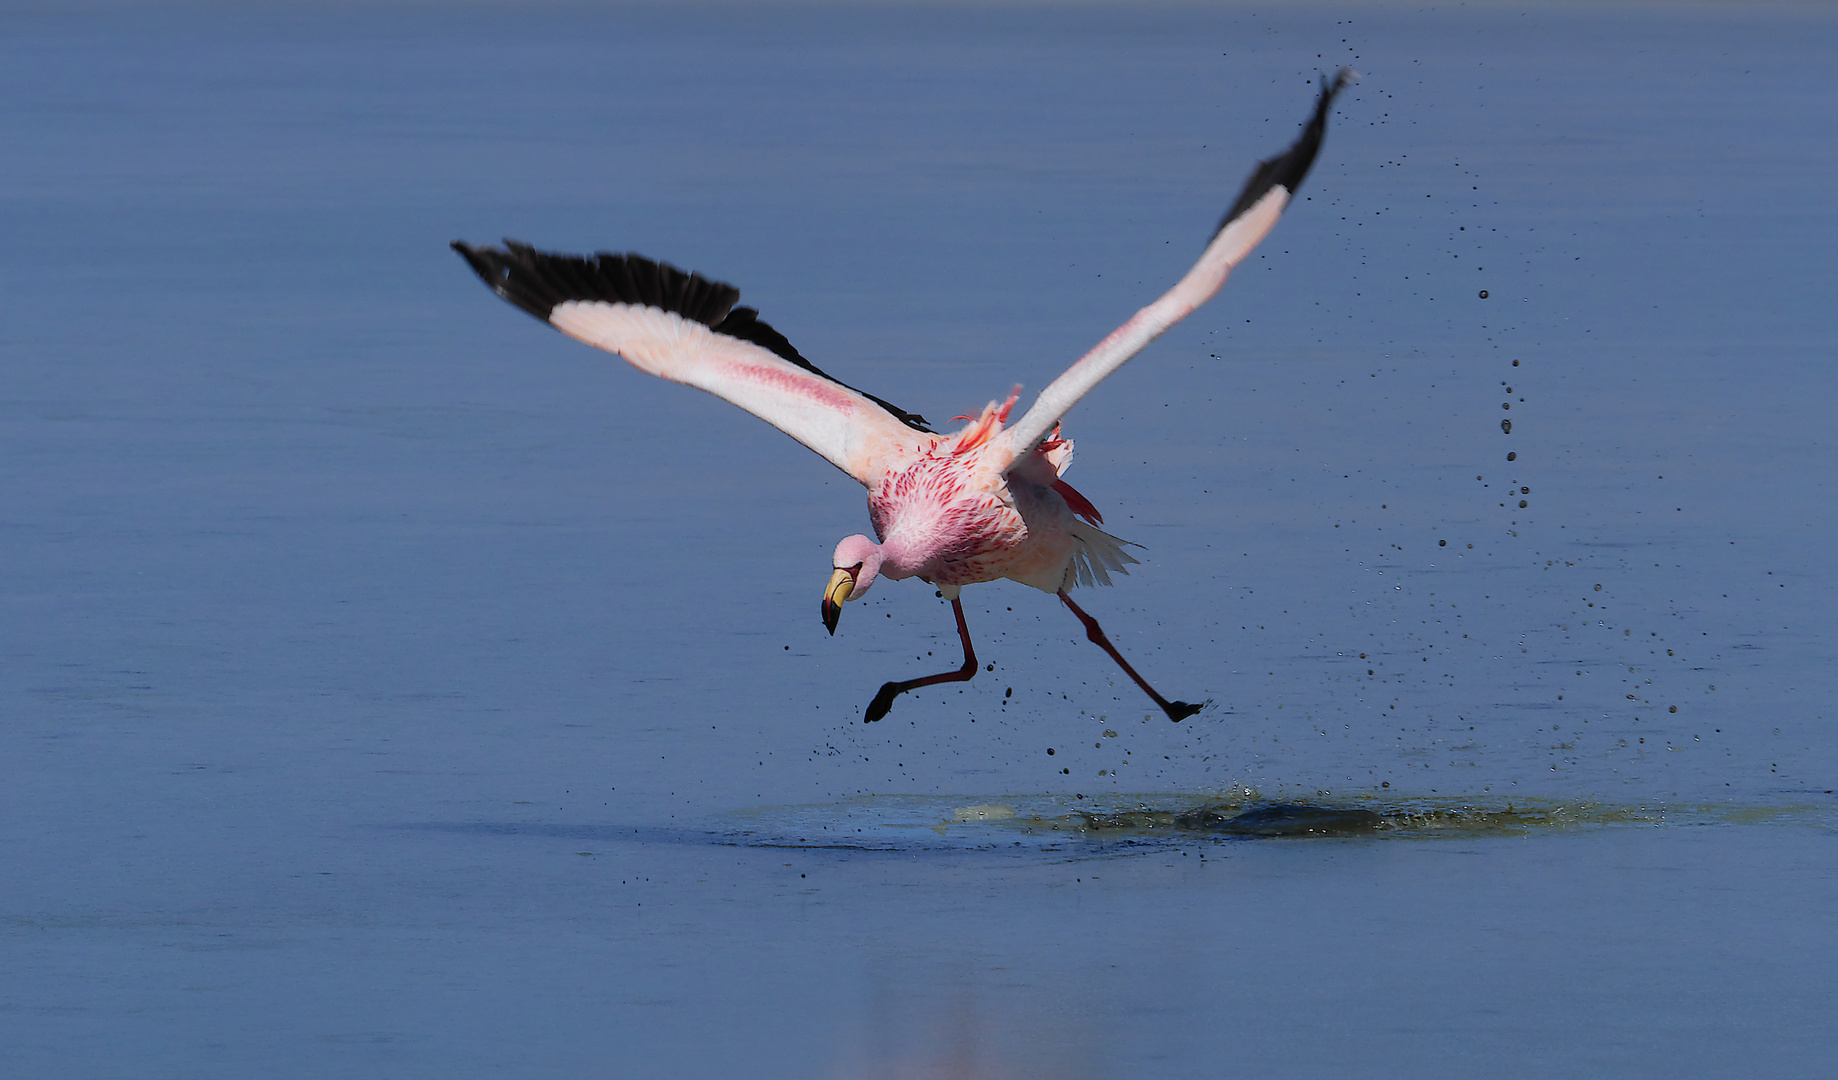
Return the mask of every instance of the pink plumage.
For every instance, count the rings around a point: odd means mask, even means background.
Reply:
[[[865,485],[875,537],[853,535],[838,543],[822,607],[824,624],[834,634],[843,602],[861,598],[877,579],[920,578],[951,601],[965,656],[959,670],[884,684],[865,711],[868,722],[885,715],[898,695],[927,685],[971,679],[978,667],[958,593],[964,586],[1005,578],[1055,594],[1082,623],[1088,639],[1102,647],[1172,720],[1179,721],[1205,707],[1164,698],[1134,670],[1068,593],[1077,585],[1110,584],[1109,574],[1135,562],[1119,539],[1098,528],[1103,519],[1096,507],[1063,479],[1073,446],[1059,435],[1060,418],[1086,393],[1166,330],[1217,293],[1229,274],[1273,228],[1315,159],[1333,99],[1353,76],[1345,70],[1323,86],[1301,137],[1286,151],[1259,164],[1192,268],[1171,290],[1120,326],[1046,388],[1019,421],[1008,424],[1020,387],[954,434],[933,433],[919,417],[838,381],[810,363],[750,308],[734,307],[740,293],[731,286],[634,255],[559,256],[508,241],[503,249],[453,245],[497,294],[574,338],[619,354],[640,370],[714,393],[773,424]]]

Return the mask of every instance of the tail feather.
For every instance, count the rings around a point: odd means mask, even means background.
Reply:
[[[1068,531],[1076,544],[1068,570],[1066,586],[1077,585],[1088,587],[1100,584],[1108,586],[1112,584],[1108,571],[1128,575],[1127,565],[1139,563],[1123,547],[1129,543],[1089,524],[1079,523]]]

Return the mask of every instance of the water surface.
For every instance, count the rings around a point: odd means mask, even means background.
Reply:
[[[1833,622],[1834,172],[1833,11],[1813,6],[736,6],[134,5],[4,11],[0,459],[0,1061],[12,1075],[840,1076],[1819,1075],[1833,1055]],[[1156,714],[1049,596],[1004,583],[965,595],[985,672],[968,685],[907,694],[884,723],[858,722],[879,683],[956,665],[949,609],[917,583],[885,583],[826,636],[816,610],[833,543],[866,522],[860,488],[765,424],[552,334],[483,291],[445,244],[512,236],[552,248],[635,250],[728,280],[826,371],[933,418],[972,413],[1019,381],[1035,389],[1182,273],[1250,165],[1292,138],[1320,72],[1358,68],[1302,200],[1220,296],[1073,411],[1074,480],[1144,559],[1119,586],[1079,597],[1165,694],[1215,706],[1179,726]]]

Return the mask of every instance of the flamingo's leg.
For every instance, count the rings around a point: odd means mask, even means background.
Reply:
[[[889,682],[883,685],[866,710],[864,722],[873,722],[882,718],[889,712],[896,696],[910,690],[939,683],[969,681],[977,672],[977,662],[960,601],[954,597],[951,601],[964,651],[964,662],[961,669],[910,680]]]
[[[1108,640],[1097,621],[1076,605],[1063,589],[1057,594],[1062,601],[1079,619],[1085,627],[1088,639],[1108,653],[1131,679],[1148,694],[1172,721],[1178,722],[1201,711],[1209,702],[1198,704],[1167,700],[1139,675]]]

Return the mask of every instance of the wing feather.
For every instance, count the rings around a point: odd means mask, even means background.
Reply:
[[[889,454],[907,453],[931,440],[923,418],[839,382],[811,364],[752,308],[734,307],[740,293],[734,287],[635,255],[602,254],[585,257],[547,253],[508,240],[504,249],[452,244],[486,283],[504,299],[576,339],[617,354],[642,371],[710,392],[769,422],[864,484],[872,485],[884,471]]]
[[[1320,147],[1333,98],[1356,76],[1344,68],[1331,82],[1324,78],[1315,108],[1299,139],[1283,153],[1259,163],[1195,265],[1171,290],[1120,326],[1044,389],[1025,415],[1005,433],[1017,458],[1025,454],[1054,428],[1073,404],[1159,336],[1217,293],[1231,272],[1271,231],[1308,171]]]

